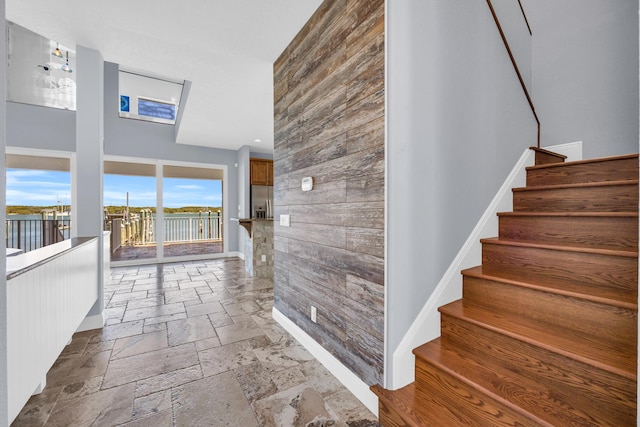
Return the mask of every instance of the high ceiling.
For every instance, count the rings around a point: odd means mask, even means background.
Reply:
[[[250,144],[252,151],[270,152],[273,148],[273,63],[319,6],[322,0],[123,0],[95,1],[91,0],[6,0],[7,19],[66,46],[80,45],[99,50],[106,61],[115,62],[125,67],[175,79],[193,81],[180,129],[178,143],[234,149]]]

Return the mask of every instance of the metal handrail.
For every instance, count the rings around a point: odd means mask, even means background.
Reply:
[[[540,121],[535,110],[535,107],[532,100],[520,71],[508,42],[493,6],[491,0],[486,0],[489,7],[500,34],[515,70],[529,104],[537,125],[537,147],[540,148],[540,138],[541,128]],[[532,33],[525,15],[525,20],[529,29],[530,34]],[[524,9],[522,9],[522,4],[520,3],[521,10],[522,10],[524,16]]]
[[[522,4],[521,0],[518,0],[519,5],[524,18],[526,24],[530,35],[532,35],[532,31],[527,17]]]
[[[7,219],[5,222],[6,240],[5,244],[6,248],[10,248],[19,249],[26,252],[50,245],[70,238],[71,219]]]

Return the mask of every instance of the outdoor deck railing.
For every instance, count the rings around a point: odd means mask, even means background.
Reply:
[[[19,249],[26,252],[53,244],[70,238],[70,230],[71,220],[50,219],[46,220],[38,219],[22,219],[18,220],[6,219],[6,248],[10,248]]]
[[[207,213],[200,214],[164,217],[163,223],[164,243],[182,243],[222,240],[222,226],[221,217],[217,212]],[[113,252],[122,246],[131,246],[152,244],[156,243],[155,217],[149,214],[143,214],[126,222],[122,217],[110,216],[105,222],[105,230],[111,230],[111,247]]]
[[[207,240],[218,240],[222,238],[220,217],[216,215],[208,217],[204,216],[200,217],[196,216],[182,217],[164,217],[164,236],[165,242],[189,242]]]

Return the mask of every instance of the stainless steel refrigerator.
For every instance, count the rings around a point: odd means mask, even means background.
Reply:
[[[251,185],[251,216],[254,218],[273,218],[273,186],[257,185]]]

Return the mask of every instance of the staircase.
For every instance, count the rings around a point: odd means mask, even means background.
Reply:
[[[635,426],[637,397],[638,207],[638,154],[575,162],[541,161],[527,169],[527,187],[513,189],[513,212],[499,213],[499,237],[482,240],[482,265],[463,271],[463,298],[441,307],[441,337],[415,349],[415,382],[395,392],[372,386],[379,399],[379,416],[381,426]]]

